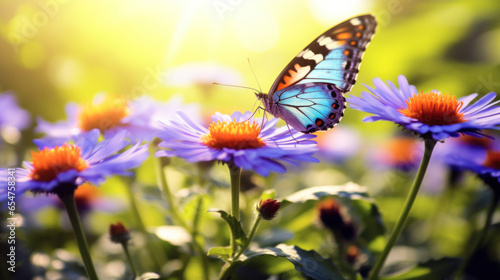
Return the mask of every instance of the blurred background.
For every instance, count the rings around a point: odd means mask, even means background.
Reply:
[[[224,82],[258,88],[247,61],[249,57],[263,91],[267,92],[276,77],[287,63],[304,47],[325,30],[345,19],[364,13],[374,13],[379,23],[376,33],[365,54],[357,84],[350,93],[358,96],[364,89],[361,83],[370,84],[374,77],[393,81],[402,73],[420,90],[428,91],[434,89],[460,96],[474,92],[482,94],[500,89],[499,65],[500,61],[500,3],[496,1],[418,1],[402,0],[380,1],[364,0],[342,1],[315,0],[290,2],[283,1],[203,0],[175,1],[169,0],[121,1],[21,0],[23,1],[0,1],[0,91],[13,90],[19,98],[20,104],[34,115],[53,121],[64,118],[63,107],[67,101],[89,101],[98,91],[135,97],[146,94],[163,101],[175,94],[181,95],[186,102],[202,102],[205,114],[252,110],[256,101],[252,91],[211,85],[210,82]],[[360,113],[348,110],[343,122],[360,125]],[[384,124],[371,125],[372,133],[385,133]]]
[[[402,74],[420,90],[427,92],[434,89],[459,96],[477,93],[500,92],[500,2],[492,0],[467,1],[353,0],[348,1],[314,0],[287,1],[283,0],[141,0],[76,1],[68,0],[0,0],[0,92],[11,91],[16,95],[19,105],[31,113],[34,118],[39,116],[51,122],[65,119],[64,105],[68,102],[89,102],[99,91],[135,98],[146,95],[162,101],[178,95],[187,103],[199,103],[203,117],[218,112],[229,114],[235,111],[247,111],[256,109],[256,98],[251,90],[211,85],[216,82],[259,88],[248,63],[249,58],[262,90],[266,93],[276,77],[290,60],[315,38],[333,25],[359,14],[370,13],[375,15],[379,23],[375,35],[364,56],[357,83],[349,94],[358,96],[375,77],[396,82],[397,76]],[[307,176],[291,175],[252,179],[252,184],[265,188],[275,187],[281,196],[305,186],[344,183],[351,180],[368,186],[376,197],[389,228],[396,219],[407,189],[397,186],[409,186],[415,166],[412,162],[401,171],[388,171],[390,175],[369,171],[381,152],[386,159],[390,153],[400,154],[411,145],[383,145],[400,130],[390,122],[361,123],[365,114],[348,108],[342,121],[333,131],[320,134],[320,145],[330,146],[333,152],[353,152],[332,160],[336,164],[355,154],[365,153],[362,159],[358,157],[339,167],[310,170]],[[473,229],[467,227],[467,215],[445,224],[450,229],[431,234],[421,225],[431,214],[428,205],[439,202],[437,194],[443,184],[445,170],[436,167],[425,188],[428,192],[418,200],[414,210],[413,232],[406,237],[411,245],[428,245],[433,254],[451,256],[461,255],[457,245],[464,244]],[[63,239],[69,242],[70,251],[75,249],[67,222],[59,217],[60,204],[37,213],[36,220],[25,220],[25,227],[34,227],[25,233],[27,252],[37,252],[29,258],[40,268],[50,263],[44,252],[67,245],[61,244],[61,226],[66,234]],[[110,179],[99,192],[91,191],[81,195],[104,207],[103,211],[85,220],[88,231],[95,235],[89,239],[97,247],[101,246],[109,223],[119,219],[130,222],[124,185],[119,179]],[[477,193],[478,180],[469,180],[470,190],[459,195],[457,207],[472,204],[478,209],[469,211],[471,216],[481,210],[486,194],[473,199],[467,194]],[[139,180],[149,186],[140,197],[155,200],[153,164],[150,159],[137,173]],[[156,205],[140,202],[146,224],[157,226],[165,224],[164,216]],[[305,232],[294,240],[307,249],[319,244],[307,245],[308,223],[288,230]],[[32,147],[31,140],[38,136],[26,128],[19,143],[22,151]],[[172,169],[172,180],[180,186],[193,183],[191,178]],[[125,270],[123,262],[108,262],[105,268],[112,272]],[[69,262],[65,252],[56,251],[50,257]],[[227,170],[221,169],[219,179],[227,182]],[[439,240],[437,247],[427,242],[430,235]],[[107,202],[99,204],[93,198],[106,196]],[[205,232],[212,238],[217,237],[217,230]],[[171,263],[171,269],[179,269],[179,263]],[[466,235],[459,237],[455,233],[466,230]],[[411,154],[408,160],[415,160],[418,156]],[[142,242],[136,239],[137,249]],[[219,195],[228,195],[225,189]],[[39,243],[40,238],[47,241],[43,244]]]

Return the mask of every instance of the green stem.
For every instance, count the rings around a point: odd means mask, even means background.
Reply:
[[[231,215],[237,219],[239,221],[240,217],[239,212],[240,212],[239,205],[240,183],[241,179],[241,168],[237,167],[234,164],[230,163],[227,165],[229,166],[231,185]]]
[[[372,270],[368,279],[373,280],[377,279],[379,273],[382,268],[387,257],[393,246],[397,240],[404,227],[407,220],[413,204],[416,198],[421,184],[423,179],[432,154],[432,152],[437,142],[432,139],[425,139],[425,148],[423,157],[417,174],[413,184],[407,198],[402,212],[399,217],[386,245],[381,255]]]
[[[121,244],[125,253],[126,256],[134,277],[133,280],[138,275],[135,266],[129,253],[128,246],[126,242],[122,242]]]
[[[202,245],[198,242],[197,237],[199,233],[197,229],[199,220],[200,212],[203,200],[201,195],[198,201],[192,228],[188,225],[182,217],[177,210],[176,204],[174,204],[174,199],[167,182],[164,168],[165,164],[162,162],[163,158],[158,158],[156,166],[157,182],[165,197],[170,208],[169,210],[175,222],[180,225],[184,228],[190,233],[193,244],[195,248],[199,251],[202,263],[203,272],[203,276],[205,280],[209,280],[209,269],[207,255]]]
[[[146,245],[154,264],[156,272],[161,272],[161,268],[163,263],[165,263],[165,260],[161,252],[157,251],[160,249],[154,244],[154,240],[152,240],[150,235],[146,228],[139,211],[137,203],[136,198],[133,191],[133,185],[129,182],[126,187],[127,192],[129,199],[131,210],[134,217],[140,230],[146,241]]]
[[[246,242],[242,248],[240,250],[237,255],[233,258],[233,262],[237,260],[240,256],[242,254],[243,254],[246,249],[247,249],[254,237],[257,229],[262,217],[261,217],[260,213],[255,220],[253,225],[249,236]]]
[[[475,252],[482,247],[489,229],[491,226],[493,215],[497,207],[500,200],[500,197],[497,192],[493,190],[493,193],[490,204],[487,210],[487,213],[484,225],[478,237],[475,242],[474,246],[470,247],[472,248],[468,253],[465,259],[462,263],[458,270],[457,275],[460,277],[457,279],[463,279],[462,276],[464,276],[465,270],[469,264]]]
[[[241,172],[241,168],[237,167],[232,163],[228,163],[230,173],[231,189],[231,215],[236,218],[236,220],[240,221],[239,197],[240,190]],[[235,236],[231,235],[230,245],[232,249],[232,255],[236,254],[237,248],[237,244],[235,240]]]
[[[262,218],[260,214],[259,214],[255,220],[252,226],[252,228],[249,236],[247,240],[243,246],[236,255],[231,261],[226,263],[221,270],[220,280],[226,280],[230,279],[233,272],[236,267],[236,262],[240,256],[244,253],[250,244],[254,237],[260,222]]]
[[[83,230],[76,206],[74,198],[74,193],[69,194],[59,195],[59,197],[66,209],[77,241],[78,247],[86,269],[87,274],[90,280],[97,280],[98,278],[91,257],[85,236]]]
[[[162,163],[163,158],[158,158],[156,165],[156,169],[157,182],[159,187],[163,193],[168,204],[170,208],[169,210],[175,222],[179,224],[190,232],[192,231],[187,224],[181,216],[177,211],[176,203],[174,203],[174,199],[167,182],[163,162]]]

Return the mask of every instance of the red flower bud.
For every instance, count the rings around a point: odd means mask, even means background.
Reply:
[[[336,200],[332,198],[327,198],[327,199],[320,201],[317,205],[319,213],[319,217],[324,226],[329,229],[333,231],[340,229],[343,225],[343,219],[340,212],[340,206]]]
[[[116,225],[112,224],[111,224],[109,229],[110,237],[111,241],[115,243],[124,243],[128,242],[131,238],[129,232],[121,222],[117,222]]]
[[[256,209],[264,220],[270,220],[272,219],[276,216],[279,209],[281,205],[281,203],[276,200],[272,199],[267,199],[263,201],[262,200],[256,205]]]

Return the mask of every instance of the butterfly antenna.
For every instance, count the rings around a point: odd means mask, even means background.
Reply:
[[[254,91],[257,91],[257,89],[250,87],[245,86],[233,85],[229,84],[225,84],[214,82],[211,83],[215,85],[225,86],[232,87],[241,88],[250,89]]]
[[[249,66],[254,77],[257,83],[259,88],[259,92],[262,93],[262,90],[259,82],[257,78],[254,70],[250,61],[249,57],[247,57],[247,61],[248,59]]]

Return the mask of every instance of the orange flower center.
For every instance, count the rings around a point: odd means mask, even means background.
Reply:
[[[241,122],[231,121],[233,122],[222,122],[218,121],[217,123],[213,122],[212,123],[209,128],[209,132],[201,137],[201,141],[210,148],[218,149],[229,148],[238,150],[243,149],[250,149],[259,148],[265,146],[264,141],[259,136],[261,129],[257,123]]]
[[[124,98],[118,98],[114,99],[111,97],[106,96],[102,101],[96,104],[91,103],[85,104],[81,107],[78,117],[78,123],[80,128],[84,131],[89,131],[96,128],[103,132],[112,128],[120,125],[121,120],[129,114],[128,104]]]
[[[419,159],[418,148],[415,140],[411,138],[395,138],[385,144],[384,150],[386,151],[388,159],[390,163],[396,165],[400,165],[411,164],[415,162]]]
[[[464,116],[459,111],[463,104],[463,102],[458,102],[455,96],[451,96],[447,94],[442,94],[434,92],[426,93],[421,92],[420,94],[415,94],[406,101],[407,107],[398,110],[399,112],[408,117],[416,119],[421,122],[428,125],[448,125],[460,123],[467,121],[462,117]]]
[[[33,169],[30,176],[33,180],[39,181],[48,182],[56,178],[58,174],[74,169],[78,171],[82,171],[89,167],[88,163],[83,159],[81,157],[81,149],[74,145],[65,144],[60,147],[56,146],[55,148],[51,149],[46,148],[38,152],[31,152],[32,156],[32,163]]]
[[[99,191],[96,187],[91,185],[87,183],[84,183],[77,188],[74,194],[74,198],[77,205],[78,206],[82,206],[84,207],[88,205],[93,201],[99,196]]]
[[[486,159],[483,165],[486,167],[492,168],[495,169],[500,169],[500,151],[488,151]]]

